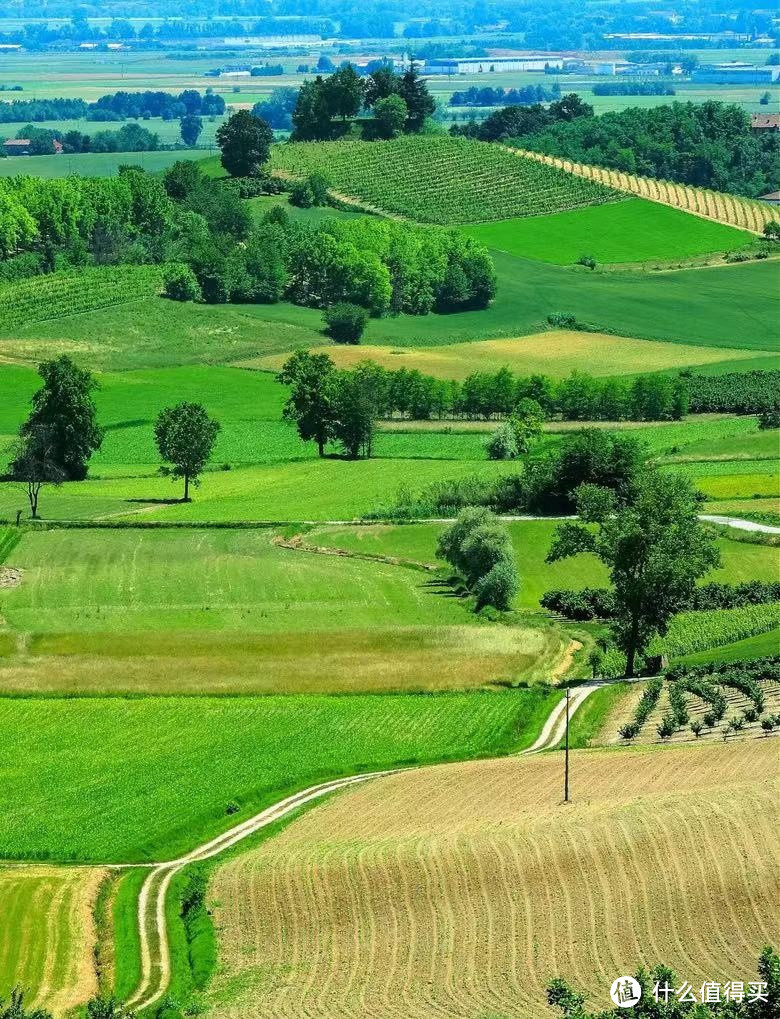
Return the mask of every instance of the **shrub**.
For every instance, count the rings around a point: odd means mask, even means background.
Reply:
[[[164,274],[164,296],[172,300],[181,301],[202,301],[202,292],[196,276],[188,266],[179,264],[167,267]]]
[[[489,460],[507,460],[516,459],[519,455],[519,451],[514,430],[508,422],[504,422],[496,429],[486,443],[486,450]]]
[[[508,611],[511,607],[512,601],[519,589],[519,580],[514,560],[510,555],[502,555],[501,559],[491,568],[489,572],[478,580],[474,586],[477,610],[488,605],[502,611]]]
[[[588,268],[594,271],[597,266],[597,262],[593,256],[587,255],[583,255],[578,259],[577,264]]]
[[[674,718],[670,715],[665,715],[656,730],[659,737],[663,740],[668,740],[673,736],[677,728]]]
[[[698,720],[694,720],[690,725],[691,730],[693,733],[696,739],[698,739],[704,727],[702,722]]]
[[[632,721],[623,725],[618,731],[620,737],[629,742],[635,738],[639,733],[640,727],[636,721]]]
[[[363,334],[368,320],[368,313],[366,309],[358,305],[347,302],[340,302],[327,308],[324,313],[327,332],[337,343],[358,344]]]
[[[292,186],[290,194],[290,203],[295,206],[301,208],[310,208],[314,206],[315,202],[314,194],[307,180],[297,182]]]
[[[580,328],[576,316],[570,313],[556,312],[558,313],[552,313],[547,316],[547,323],[557,328],[575,330]]]

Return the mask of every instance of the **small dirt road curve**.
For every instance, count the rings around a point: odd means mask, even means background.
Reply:
[[[141,977],[138,987],[125,1004],[136,1013],[148,1007],[160,999],[167,989],[170,981],[170,957],[165,910],[166,896],[172,877],[186,865],[211,858],[312,801],[352,785],[388,775],[389,770],[347,777],[312,786],[274,804],[248,820],[230,829],[178,859],[152,864],[139,895],[138,910],[141,956]]]
[[[226,850],[271,824],[286,817],[308,803],[353,785],[393,774],[393,769],[341,778],[309,787],[272,805],[253,817],[239,824],[183,856],[173,860],[138,866],[149,866],[149,872],[142,886],[138,903],[138,922],[140,935],[141,977],[137,988],[125,1005],[137,1013],[157,1002],[165,994],[170,982],[171,964],[166,917],[166,897],[171,881],[175,874],[189,864],[206,860]],[[564,736],[566,721],[566,699],[565,694],[552,710],[534,744],[522,753],[533,754],[556,746]],[[606,684],[602,682],[590,682],[575,688],[570,695],[569,712],[570,718],[591,693]]]

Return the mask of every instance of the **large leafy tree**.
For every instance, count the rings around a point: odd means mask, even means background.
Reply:
[[[280,382],[292,388],[283,412],[284,418],[295,423],[301,438],[305,441],[313,440],[317,443],[319,455],[323,457],[326,443],[334,437],[335,421],[336,373],[334,363],[327,354],[312,354],[306,351],[297,351],[287,360],[278,376]]]
[[[270,147],[273,140],[273,131],[266,122],[247,110],[239,110],[220,126],[216,135],[221,152],[221,164],[232,177],[246,177],[258,175],[270,156]]]
[[[102,445],[103,431],[97,424],[97,412],[92,395],[98,384],[90,372],[77,366],[66,354],[55,360],[43,362],[38,370],[44,384],[32,397],[32,411],[19,431],[23,441],[36,436],[46,435],[46,461],[57,468],[62,480],[81,480],[86,477],[89,458]],[[11,466],[11,473],[21,480],[18,469],[20,465],[15,461]]]
[[[615,597],[615,616],[610,625],[615,643],[626,655],[628,676],[634,675],[637,657],[643,653],[654,636],[666,634],[671,619],[689,600],[698,579],[720,564],[720,557],[712,532],[697,519],[700,497],[685,477],[650,471],[637,485],[630,500],[621,507],[614,490],[594,485],[581,485],[576,494],[576,503],[581,522],[566,522],[559,527],[547,558],[549,563],[588,551],[595,555],[608,567]]]
[[[161,458],[169,464],[163,470],[171,476],[184,479],[183,502],[189,502],[189,483],[197,485],[201,474],[212,454],[220,424],[209,416],[202,405],[184,401],[172,407],[166,408],[159,415],[155,425],[155,438]]]
[[[357,116],[363,104],[364,92],[364,85],[354,66],[350,63],[346,63],[325,80],[324,89],[330,117],[339,117],[343,120]]]
[[[39,499],[42,488],[47,484],[59,485],[63,480],[63,470],[54,458],[55,450],[51,428],[45,425],[36,425],[19,438],[14,449],[14,475],[24,486],[30,507],[31,517],[38,520]]]

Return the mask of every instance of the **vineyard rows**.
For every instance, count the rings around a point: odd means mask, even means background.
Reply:
[[[683,184],[655,179],[610,169],[575,162],[571,160],[515,148],[507,148],[506,151],[527,159],[532,159],[546,165],[616,190],[668,205],[693,214],[762,235],[765,224],[773,221],[780,222],[780,209],[760,201]]]
[[[162,288],[162,272],[159,266],[122,265],[118,266],[59,273],[31,278],[0,288],[0,329],[7,330],[17,328],[31,322],[44,321],[129,302],[159,294]]]
[[[322,173],[337,192],[356,197],[383,210],[423,222],[447,225],[488,221],[552,213],[617,200],[619,195],[595,181],[589,181],[532,160],[518,160],[510,151],[492,144],[447,137],[407,137],[385,142],[344,142],[287,144],[274,147],[272,168],[283,176],[302,178],[314,172]]]

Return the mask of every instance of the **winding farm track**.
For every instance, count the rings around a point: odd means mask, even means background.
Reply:
[[[125,1006],[137,1013],[157,1002],[164,994],[170,984],[171,964],[165,911],[167,891],[174,875],[188,865],[210,859],[277,821],[284,819],[306,804],[351,786],[396,773],[393,769],[341,778],[309,787],[270,806],[258,814],[175,860],[153,863],[142,886],[138,903],[138,918],[141,952],[141,980]],[[553,708],[536,741],[524,754],[534,754],[558,745],[565,732],[565,695]],[[569,712],[571,716],[588,696],[606,683],[592,682],[577,688],[570,700]]]

